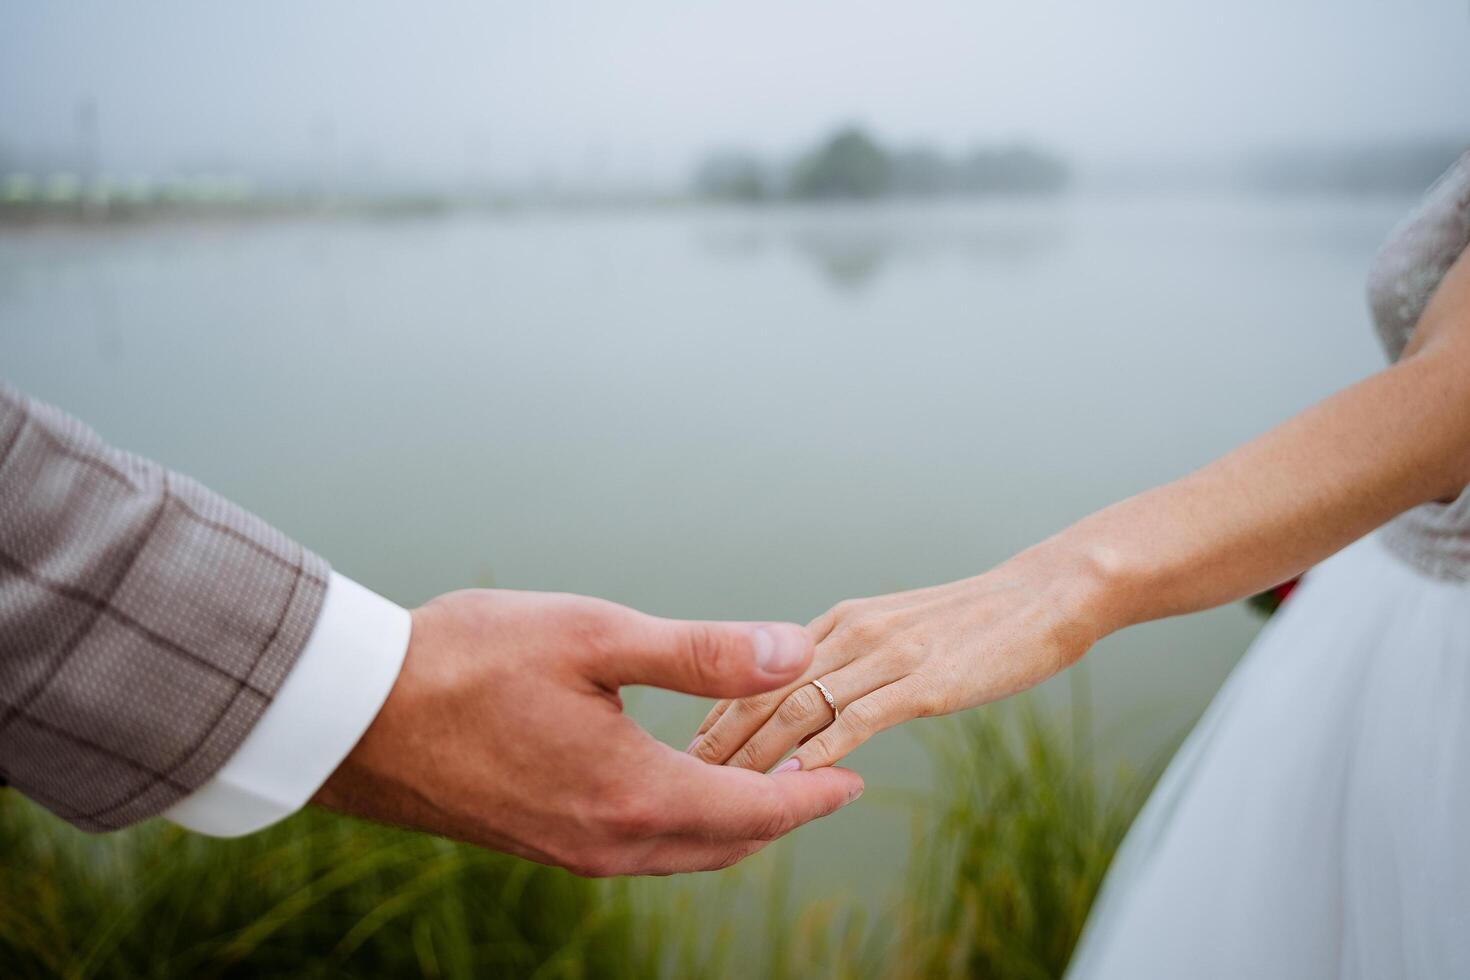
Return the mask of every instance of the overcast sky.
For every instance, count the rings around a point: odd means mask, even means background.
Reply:
[[[1225,151],[1263,145],[1470,136],[1470,0],[671,0],[370,3],[356,2],[75,2],[0,0],[0,154],[76,157],[78,103],[96,98],[103,165],[116,173],[221,166],[274,172],[310,171],[334,152],[344,168],[405,177],[521,179],[537,171],[611,181],[673,178],[711,145],[744,144],[769,153],[790,153],[841,120],[864,121],[889,140],[928,140],[954,149],[981,140],[1029,137],[1094,162]]]

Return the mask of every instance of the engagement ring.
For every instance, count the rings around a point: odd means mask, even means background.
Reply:
[[[819,691],[833,713],[835,723],[840,717],[840,710],[834,697],[825,685],[819,680],[814,680],[810,681]]]

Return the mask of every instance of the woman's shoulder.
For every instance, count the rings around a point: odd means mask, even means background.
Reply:
[[[1379,336],[1390,356],[1396,359],[1404,348],[1436,288],[1459,255],[1470,245],[1470,152],[1465,153],[1429,190],[1418,207],[1395,229],[1374,260],[1368,282],[1370,306]]]

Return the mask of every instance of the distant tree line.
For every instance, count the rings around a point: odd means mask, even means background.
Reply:
[[[1047,194],[1061,191],[1070,180],[1069,166],[1055,155],[1024,145],[977,148],[964,155],[951,156],[926,146],[889,150],[859,127],[841,128],[793,164],[775,165],[743,151],[722,151],[706,157],[695,173],[694,188],[702,197],[749,202],[778,199],[817,200],[862,200],[893,196],[913,197],[1006,194]]]

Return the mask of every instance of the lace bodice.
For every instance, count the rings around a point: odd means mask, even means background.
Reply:
[[[1470,244],[1470,153],[1466,154],[1433,186],[1417,210],[1398,227],[1375,259],[1369,281],[1369,299],[1377,331],[1391,359],[1400,357],[1434,291],[1457,258]],[[1457,500],[1447,504],[1429,504],[1413,509],[1387,524],[1382,540],[1396,555],[1423,571],[1440,578],[1470,581],[1470,487]]]

